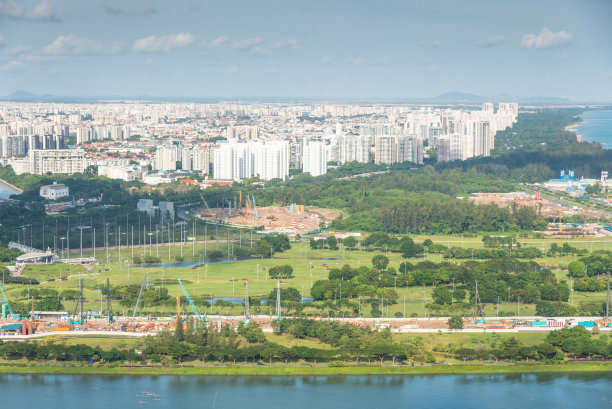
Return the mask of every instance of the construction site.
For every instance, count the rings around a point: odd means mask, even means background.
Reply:
[[[255,199],[252,195],[243,195],[241,191],[237,204],[226,198],[223,198],[221,207],[215,207],[211,208],[202,196],[204,208],[196,214],[199,218],[213,222],[257,229],[264,233],[281,233],[289,235],[316,233],[329,224],[331,220],[339,215],[340,211],[318,210],[306,210],[304,205],[294,204],[276,207],[261,207],[257,206]]]
[[[586,223],[586,220],[598,219],[607,217],[605,212],[592,209],[583,208],[560,203],[553,201],[541,196],[539,191],[532,195],[524,192],[511,192],[507,193],[475,193],[468,199],[479,205],[494,204],[500,207],[527,206],[535,208],[538,213],[552,221],[546,230],[541,232],[559,238],[584,237],[606,237],[611,234],[604,226],[596,223]],[[564,218],[577,216],[582,222],[574,223],[566,223]]]

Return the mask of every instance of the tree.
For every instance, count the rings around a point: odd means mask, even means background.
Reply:
[[[255,243],[254,252],[259,256],[263,257],[270,256],[272,251],[272,248],[268,241],[263,239],[260,239]]]
[[[401,241],[400,248],[403,258],[414,257],[419,253],[419,246],[415,244],[412,238],[408,237],[404,237]]]
[[[581,261],[575,260],[577,261],[573,261],[568,264],[568,272],[570,276],[575,277],[579,276],[583,276],[585,275],[586,267],[585,263]]]
[[[338,242],[335,236],[332,235],[332,236],[327,237],[326,242],[326,243],[330,250],[334,251],[338,250]]]
[[[380,271],[384,270],[387,266],[389,263],[389,258],[383,255],[377,255],[372,258],[372,264],[374,268]]]
[[[449,289],[445,286],[438,286],[433,289],[432,296],[435,303],[441,305],[448,304],[452,304],[453,296]]]
[[[453,315],[455,316],[451,316],[448,320],[447,323],[450,329],[463,329],[463,319],[461,316]]]
[[[287,301],[300,302],[302,298],[301,295],[297,289],[292,287],[288,287],[284,288],[281,288],[280,293],[282,302]],[[273,288],[267,297],[267,301],[268,305],[272,305],[276,302],[277,290]]]
[[[461,302],[465,299],[466,295],[466,291],[463,289],[457,289],[453,291],[452,295],[453,299],[457,302]]]
[[[343,240],[343,245],[350,250],[351,250],[357,246],[358,244],[358,242],[356,238],[352,236],[349,236]]]

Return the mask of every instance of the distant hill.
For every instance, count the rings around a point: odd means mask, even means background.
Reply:
[[[240,98],[224,97],[164,97],[142,96],[117,96],[113,95],[101,96],[75,96],[37,95],[21,89],[7,96],[0,98],[0,100],[18,102],[89,102],[122,101],[130,100],[135,101],[179,102],[214,103],[223,101],[264,102],[299,102],[308,103],[326,101],[331,99],[301,98],[286,98],[262,97],[252,98],[244,97]],[[549,97],[521,97],[505,95],[495,96],[482,96],[461,92],[449,92],[433,97],[413,98],[409,97],[403,98],[360,98],[359,102],[367,103],[373,101],[380,103],[403,103],[449,105],[459,104],[468,105],[479,105],[485,102],[517,102],[521,104],[539,105],[554,104],[569,104],[573,102],[565,98]],[[331,100],[341,103],[348,101],[339,97]]]

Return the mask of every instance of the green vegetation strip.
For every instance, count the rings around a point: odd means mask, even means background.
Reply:
[[[97,366],[0,366],[0,374],[77,374],[100,375],[243,375],[274,376],[287,375],[291,376],[318,375],[432,375],[455,374],[478,374],[535,373],[604,372],[612,371],[612,363],[568,363],[566,364],[535,364],[467,365],[405,366],[353,366],[339,367],[317,366],[302,366],[298,367],[277,365],[265,366],[217,366],[187,367],[145,367]]]

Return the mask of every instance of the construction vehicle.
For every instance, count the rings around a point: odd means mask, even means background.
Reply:
[[[215,217],[216,215],[210,208],[208,204],[204,198],[204,197],[201,193],[200,196],[202,200],[205,205],[210,217]]]
[[[190,296],[187,290],[180,279],[177,279],[178,282],[195,316],[197,321],[202,322],[206,322],[209,320],[205,312],[202,316],[198,310],[193,300]]]
[[[8,318],[12,320],[17,320],[21,319],[19,314],[14,314],[11,307],[3,287],[1,283],[0,284],[0,290],[2,294],[3,300],[0,300],[0,303],[3,303],[2,310],[2,318]]]

